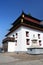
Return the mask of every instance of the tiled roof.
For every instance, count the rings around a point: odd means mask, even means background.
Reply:
[[[14,31],[19,27],[24,25],[25,26],[35,29],[42,31],[43,31],[43,26],[41,24],[40,26],[41,20],[38,19],[26,14],[23,12],[22,13],[19,17],[18,17],[16,21],[11,24],[13,25],[9,30],[9,31],[6,35],[6,36],[13,32]]]

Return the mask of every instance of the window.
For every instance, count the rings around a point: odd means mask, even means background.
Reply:
[[[29,33],[30,32],[26,31],[26,37],[29,37]]]
[[[41,40],[39,40],[39,44],[41,47]]]
[[[38,34],[38,39],[40,39],[40,34]]]
[[[13,36],[14,38],[14,35]]]
[[[18,35],[16,32],[16,37],[17,39]]]
[[[17,46],[17,41],[16,39],[15,46]]]
[[[26,44],[29,45],[29,41],[31,40],[27,39],[26,40]]]

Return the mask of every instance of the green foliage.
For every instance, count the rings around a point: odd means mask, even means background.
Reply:
[[[28,13],[29,16],[31,16],[31,13]]]

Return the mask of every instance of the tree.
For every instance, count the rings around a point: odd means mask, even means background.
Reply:
[[[29,16],[31,16],[31,13],[28,13]]]

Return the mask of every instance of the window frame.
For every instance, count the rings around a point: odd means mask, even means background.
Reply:
[[[16,33],[16,38],[18,38],[18,33]]]
[[[31,39],[26,39],[26,45],[30,45],[30,42],[29,44],[30,40]]]
[[[40,39],[40,34],[38,34],[38,39]]]
[[[41,40],[39,40],[39,44],[41,47],[42,43],[41,45]]]
[[[30,32],[26,31],[26,37],[29,37],[29,33]]]

